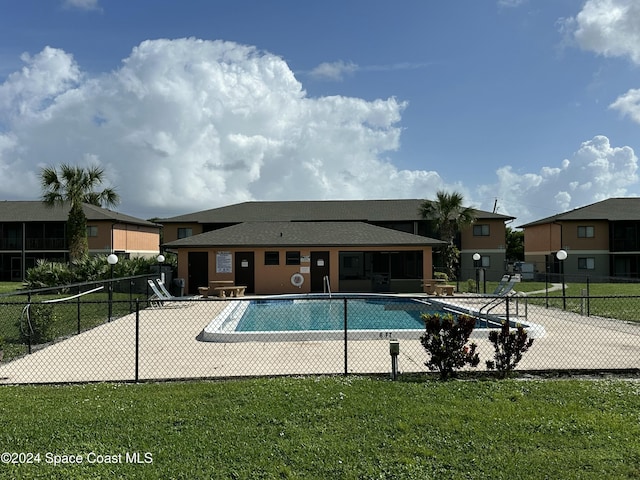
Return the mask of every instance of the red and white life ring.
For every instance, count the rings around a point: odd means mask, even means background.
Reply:
[[[304,281],[304,277],[301,273],[296,273],[291,276],[291,284],[299,288],[303,285]]]

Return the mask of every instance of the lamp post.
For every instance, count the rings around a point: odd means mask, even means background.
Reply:
[[[474,262],[475,273],[476,287],[476,293],[479,293],[479,262],[481,258],[480,254],[476,252],[477,253],[474,253],[472,257]]]
[[[161,269],[162,265],[162,264],[165,260],[165,259],[164,255],[160,254],[157,256],[158,268],[158,272],[160,281],[164,284],[164,277]]]
[[[112,253],[107,257],[107,261],[110,266],[110,279],[108,293],[108,321],[110,322],[112,319],[112,312],[113,290],[113,279],[114,265],[118,263],[118,256]]]
[[[564,267],[564,261],[568,257],[568,253],[562,249],[556,253],[556,257],[560,262],[560,268],[562,287],[563,305],[563,309],[566,310],[566,294],[565,290]]]

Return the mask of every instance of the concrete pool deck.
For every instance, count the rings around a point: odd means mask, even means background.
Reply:
[[[217,343],[199,341],[198,337],[207,324],[226,304],[225,300],[177,301],[162,308],[140,310],[138,380],[210,378],[271,375],[317,374],[340,374],[345,372],[345,344],[341,341]],[[136,319],[134,313],[48,346],[23,357],[0,364],[0,383],[8,384],[113,381],[133,381],[136,374]],[[546,332],[544,337],[536,340],[519,365],[517,370],[578,369],[640,369],[640,324],[581,315],[561,310],[528,305],[528,317],[532,322],[543,324]],[[347,372],[352,373],[390,373],[389,337],[378,340],[349,341],[347,348]],[[399,370],[403,372],[422,372],[428,356],[418,340],[400,340]],[[493,348],[487,339],[476,339],[481,362],[477,370],[484,370],[485,361],[493,359]],[[486,298],[460,295],[447,298],[445,302],[470,307],[486,302]],[[422,296],[427,299],[443,301],[441,297]]]

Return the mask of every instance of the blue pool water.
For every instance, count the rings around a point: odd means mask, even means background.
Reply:
[[[235,328],[239,332],[262,332],[314,330],[344,330],[345,304],[341,299],[323,300],[291,300],[252,300]],[[350,299],[347,303],[347,325],[349,329],[362,330],[407,330],[424,329],[424,323],[420,317],[421,313],[434,312],[432,307],[407,300],[379,299]],[[422,310],[403,310],[404,305]]]
[[[349,340],[399,339],[417,339],[426,331],[421,317],[421,313],[460,314],[473,312],[432,300],[423,300],[371,294],[357,297],[335,295],[331,297],[311,294],[299,296],[281,296],[250,300],[231,300],[224,303],[224,307],[203,330],[198,338],[203,341],[220,342],[320,341],[329,340],[343,340],[345,335],[345,308],[346,304],[347,336]],[[490,328],[498,328],[502,319],[498,317],[484,318],[477,323],[472,336],[478,338],[486,337]],[[537,338],[544,335],[544,327],[526,322],[525,328],[535,328]]]
[[[224,304],[224,308],[203,330],[199,337],[201,341],[223,342],[316,341],[345,339],[345,308],[346,304],[347,334],[349,340],[389,339],[418,339],[426,330],[420,317],[422,313],[455,313],[447,306],[431,301],[371,294],[358,297],[333,295],[333,297],[311,294],[300,296],[281,296],[250,300],[232,300]]]

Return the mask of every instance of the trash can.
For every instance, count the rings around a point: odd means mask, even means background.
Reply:
[[[172,281],[177,290],[178,294],[177,296],[181,296],[180,297],[184,296],[185,280],[184,278],[176,278]]]

